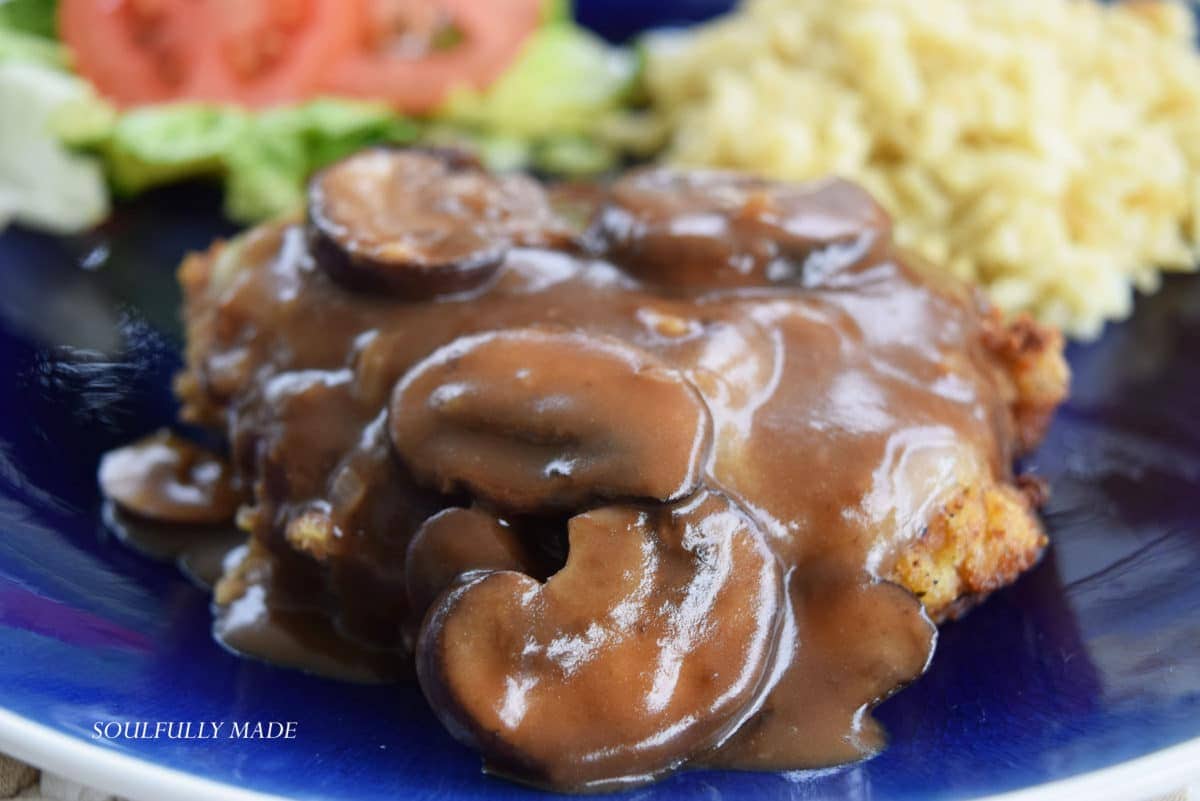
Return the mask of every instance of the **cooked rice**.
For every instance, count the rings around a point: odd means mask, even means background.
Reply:
[[[781,178],[804,179],[836,173],[863,183],[895,215],[900,242],[958,275],[985,285],[996,303],[1008,312],[1025,310],[1084,339],[1098,334],[1105,320],[1128,316],[1134,288],[1150,292],[1159,286],[1160,270],[1195,270],[1200,243],[1200,58],[1194,48],[1194,19],[1183,4],[1142,1],[1111,6],[1080,0],[750,0],[739,12],[687,33],[658,38],[649,45],[646,80],[653,107],[667,131],[665,158],[676,163],[741,168]]]

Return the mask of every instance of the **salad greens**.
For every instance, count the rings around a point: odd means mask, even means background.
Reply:
[[[311,171],[370,144],[453,144],[474,149],[493,169],[531,168],[554,174],[578,175],[601,171],[614,165],[618,151],[595,134],[627,101],[635,72],[634,57],[575,26],[564,0],[548,1],[542,26],[532,34],[512,66],[486,91],[457,90],[430,119],[408,119],[384,105],[330,97],[264,110],[188,102],[166,103],[123,111],[111,106],[71,74],[65,50],[54,37],[54,3],[43,0],[0,0],[0,118],[5,120],[0,158],[0,226],[7,215],[60,231],[94,225],[107,209],[107,193],[96,177],[102,174],[113,194],[124,197],[179,180],[205,178],[224,182],[226,214],[237,221],[254,222],[300,207],[304,183]],[[33,175],[43,175],[34,198],[29,185]],[[36,104],[37,114],[27,111],[30,101]],[[7,122],[21,116],[20,126]]]
[[[600,115],[615,110],[632,83],[634,63],[627,53],[612,48],[571,24],[560,24],[544,28],[533,35],[515,64],[483,93],[461,90],[452,94],[442,111],[447,120],[512,136],[533,139],[587,133]]]
[[[50,40],[56,39],[56,25],[57,3],[53,0],[0,0],[0,28]]]
[[[64,67],[66,63],[66,56],[64,48],[54,40],[5,27],[0,23],[0,63],[23,62],[55,67]]]
[[[364,146],[381,143],[412,143],[419,133],[414,123],[394,114],[387,106],[336,99],[320,99],[292,106],[254,112],[232,107],[193,103],[162,104],[119,113],[92,96],[91,102],[66,106],[54,117],[53,130],[63,142],[101,157],[114,191],[120,196],[133,195],[153,187],[194,177],[224,179],[226,212],[233,219],[251,222],[289,211],[302,205],[304,180],[314,170]]]

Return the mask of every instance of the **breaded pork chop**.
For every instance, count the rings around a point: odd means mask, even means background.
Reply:
[[[837,764],[879,749],[883,736],[862,711],[921,673],[932,651],[934,622],[956,616],[1036,563],[1047,541],[1035,512],[1045,488],[1012,472],[1013,459],[1037,445],[1069,382],[1060,334],[1024,318],[1006,323],[977,293],[933,275],[894,248],[888,216],[862,191],[841,181],[796,186],[719,172],[636,171],[594,191],[586,227],[572,226],[540,184],[524,177],[491,175],[458,153],[376,150],[356,155],[314,178],[307,217],[265,225],[182,264],[188,365],[177,381],[184,419],[225,434],[236,479],[249,498],[237,517],[251,544],[218,588],[218,634],[237,647],[271,657],[258,639],[245,636],[245,599],[253,597],[271,621],[310,621],[348,649],[415,665],[422,687],[443,722],[499,773],[543,786],[588,791],[645,780],[687,764],[774,769]]]

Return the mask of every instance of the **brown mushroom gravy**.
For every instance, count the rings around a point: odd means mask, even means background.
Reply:
[[[828,766],[872,755],[885,740],[868,710],[925,669],[936,639],[934,620],[956,613],[1032,564],[1046,542],[1010,469],[1019,446],[1035,440],[1066,387],[1057,335],[1035,328],[1059,388],[1032,394],[997,316],[972,291],[931,277],[893,247],[887,216],[865,193],[848,183],[781,184],[725,173],[642,170],[595,189],[590,225],[572,225],[549,190],[526,178],[492,176],[459,154],[373,149],[347,159],[313,178],[308,219],[269,224],[184,262],[188,366],[177,382],[186,420],[226,435],[229,466],[159,438],[106,458],[101,481],[110,497],[135,516],[192,523],[236,516],[249,544],[229,557],[216,591],[218,637],[243,653],[353,678],[392,679],[414,664],[423,692],[451,733],[482,752],[487,768],[523,782],[572,792],[635,785],[688,765],[780,770]],[[964,498],[991,498],[1028,537],[991,575],[957,540],[950,509]],[[963,585],[953,602],[927,607],[897,580],[903,568],[955,560]],[[1000,524],[979,530],[993,548],[1008,547]]]

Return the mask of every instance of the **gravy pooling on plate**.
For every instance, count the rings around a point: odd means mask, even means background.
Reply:
[[[1032,509],[1039,493],[1011,473],[1014,456],[1035,444],[1068,383],[1060,336],[1023,319],[1007,326],[972,291],[932,279],[893,248],[887,216],[861,189],[839,181],[793,186],[719,172],[636,171],[591,194],[558,195],[521,176],[492,176],[458,153],[370,149],[329,168],[311,182],[308,220],[268,224],[183,263],[188,366],[177,382],[185,420],[223,432],[229,444],[228,477],[249,544],[229,557],[216,591],[218,637],[250,655],[356,678],[391,679],[412,663],[426,696],[452,734],[481,751],[489,771],[557,790],[594,790],[640,783],[687,765],[779,770],[824,766],[866,757],[884,744],[868,709],[922,672],[934,649],[935,621],[959,613],[1036,562],[1046,542]],[[145,488],[210,483],[164,458],[134,458],[158,440],[109,457],[101,483],[129,512],[169,520],[170,506],[139,501]],[[572,223],[582,204],[593,209],[586,227]]]

